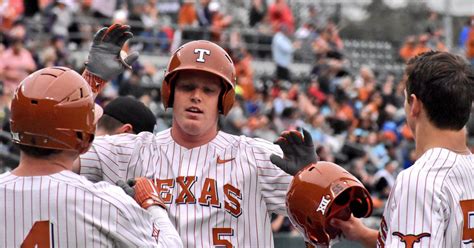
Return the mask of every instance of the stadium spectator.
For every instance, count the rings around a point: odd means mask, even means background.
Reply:
[[[178,19],[177,23],[180,28],[191,27],[195,27],[198,25],[198,21],[195,4],[195,0],[184,0],[182,4],[178,13]]]
[[[237,85],[241,87],[242,93],[242,97],[246,100],[250,100],[255,97],[254,78],[254,74],[252,64],[253,57],[243,48],[236,48],[231,54],[232,58],[234,62],[236,71]]]
[[[421,34],[423,35],[419,35],[418,40],[417,46],[416,46],[414,54],[415,56],[428,51],[432,50],[432,47],[429,47],[428,42],[430,38],[430,35],[428,34]]]
[[[293,57],[294,51],[293,43],[290,37],[291,33],[288,26],[285,24],[281,24],[277,33],[273,36],[271,48],[272,48],[272,56],[273,60],[276,65],[276,79],[281,80],[291,81],[291,75],[290,66],[293,61]]]
[[[200,4],[198,8],[197,9],[197,14],[199,25],[202,27],[208,27],[212,25],[212,14],[209,8],[209,6],[211,2],[211,0],[199,0]]]
[[[403,45],[400,49],[399,52],[400,57],[406,62],[415,55],[416,49],[416,40],[415,36],[409,35],[411,36],[407,36]]]
[[[472,25],[474,25],[474,16],[472,16],[466,20],[459,34],[458,41],[458,47],[463,50],[466,48],[466,43],[468,36],[470,30]]]
[[[389,195],[391,190],[394,185],[396,177],[396,172],[398,168],[399,164],[396,160],[391,160],[385,164],[384,168],[377,171],[374,175],[374,183],[373,188],[379,199],[387,199]]]
[[[265,0],[252,0],[251,3],[251,7],[249,13],[249,26],[251,27],[255,27],[259,22],[263,21],[265,17],[267,14],[267,5]]]
[[[268,14],[269,16],[269,20],[273,28],[274,32],[276,32],[280,31],[280,26],[281,28],[282,24],[286,26],[289,34],[293,33],[295,29],[295,26],[293,14],[291,9],[287,3],[286,4],[286,0],[276,0],[274,3],[269,6]]]
[[[467,33],[467,36],[465,44],[466,53],[466,57],[470,62],[473,67],[474,67],[474,16],[470,18],[472,19],[471,20],[469,29]]]
[[[26,35],[25,25],[18,23],[9,31],[9,37],[10,45],[0,56],[0,78],[2,79],[4,86],[4,94],[12,95],[17,85],[32,72],[36,69],[36,65],[32,55],[24,46]]]
[[[57,0],[55,5],[52,9],[51,11],[52,17],[51,15],[52,20],[51,25],[51,34],[59,36],[68,37],[69,33],[69,28],[70,26],[73,22],[73,12],[69,5],[67,0]]]
[[[230,26],[234,18],[230,15],[225,14],[222,10],[219,2],[215,1],[211,1],[209,5],[208,4],[210,15],[211,13],[211,25],[210,29],[211,33],[211,40],[218,43],[223,43],[223,31]]]

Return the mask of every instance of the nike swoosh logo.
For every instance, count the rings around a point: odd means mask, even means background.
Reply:
[[[225,159],[221,159],[218,155],[217,160],[217,164],[223,164],[234,160],[236,158]]]

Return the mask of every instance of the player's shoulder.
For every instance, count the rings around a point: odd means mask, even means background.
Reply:
[[[59,182],[67,184],[71,187],[77,188],[78,190],[82,190],[87,195],[92,196],[110,204],[112,206],[119,210],[129,206],[134,205],[135,201],[130,197],[119,187],[110,183],[102,181],[97,183],[93,183],[83,176],[77,175],[76,173],[69,171],[63,171],[63,172],[53,175],[50,177]]]
[[[230,134],[220,131],[217,136],[215,140],[220,146],[229,147],[235,147],[241,149],[250,149],[256,152],[261,153],[281,153],[281,149],[278,146],[267,140],[259,138],[254,138],[242,135],[239,136]]]
[[[8,171],[6,172],[5,172],[1,174],[0,175],[0,184],[4,182],[10,181],[8,180],[15,177],[11,174],[12,173]]]
[[[132,134],[126,133],[114,135],[107,135],[98,137],[94,140],[94,144],[98,145],[105,143],[113,144],[115,146],[127,148],[128,147],[130,148],[140,146],[144,146],[154,144],[164,144],[172,142],[171,134],[170,133],[170,129],[167,129],[155,134],[145,131],[138,134]]]
[[[429,172],[436,172],[438,171],[443,172],[448,170],[460,162],[460,158],[464,155],[460,155],[454,152],[444,148],[435,147],[437,148],[432,148],[424,152],[416,162],[409,169],[416,171]]]
[[[90,192],[96,197],[109,204],[120,212],[124,212],[126,209],[129,213],[131,209],[135,209],[139,208],[134,199],[127,195],[123,190],[123,189],[115,185],[111,184],[107,182],[101,181],[102,182],[93,183],[89,188]]]
[[[444,180],[451,177],[458,177],[458,175],[462,175],[462,173],[456,173],[457,167],[462,166],[460,162],[464,156],[443,148],[432,148],[423,153],[412,166],[400,172],[397,177],[397,181],[400,186],[411,184],[418,181],[428,181],[441,178]],[[422,183],[412,190],[418,190],[426,186],[432,188],[436,191],[441,190],[442,184],[430,183]]]

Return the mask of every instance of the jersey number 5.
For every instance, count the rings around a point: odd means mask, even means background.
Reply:
[[[53,234],[52,230],[53,228],[53,224],[48,220],[44,220],[46,221],[36,221],[21,245],[21,248],[48,248],[53,247],[55,246],[51,246],[53,238]]]
[[[213,245],[216,246],[220,247],[231,248],[233,247],[232,243],[228,240],[219,239],[222,237],[220,236],[233,236],[233,229],[231,228],[214,228],[212,229],[213,237]]]
[[[461,206],[463,213],[464,222],[463,233],[463,243],[466,244],[473,243],[474,241],[474,199],[469,199],[471,200],[464,200],[460,201]]]

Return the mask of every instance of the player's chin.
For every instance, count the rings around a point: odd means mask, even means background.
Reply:
[[[184,120],[181,126],[182,128],[187,134],[192,135],[198,135],[204,132],[205,132],[205,124],[204,122],[200,120],[191,119],[187,119],[185,120]]]

